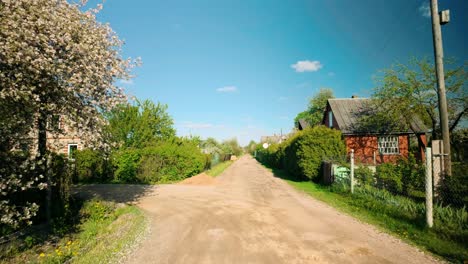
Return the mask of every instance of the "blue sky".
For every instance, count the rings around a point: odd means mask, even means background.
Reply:
[[[337,97],[349,97],[354,94],[363,97],[369,96],[374,85],[373,77],[378,71],[396,62],[407,62],[410,57],[433,56],[431,22],[427,15],[428,0],[373,0],[361,1],[339,0],[282,1],[270,0],[253,0],[141,1],[107,0],[98,18],[101,22],[109,22],[112,27],[125,42],[123,52],[126,57],[142,57],[143,65],[135,70],[136,77],[130,82],[122,83],[130,95],[167,104],[179,135],[198,135],[204,138],[212,136],[220,140],[235,137],[244,145],[251,139],[258,141],[261,136],[289,132],[293,126],[293,120],[297,113],[305,110],[309,98],[322,87],[332,88]],[[452,22],[443,27],[445,57],[457,57],[461,62],[468,59],[467,47],[468,1],[460,0],[439,0],[439,9],[450,8]]]

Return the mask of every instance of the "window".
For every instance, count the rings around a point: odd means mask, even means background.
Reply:
[[[329,111],[329,115],[328,117],[329,125],[328,123],[330,129],[331,128],[333,127],[333,112],[331,111]]]
[[[398,136],[383,136],[378,138],[378,149],[380,154],[399,154],[399,141]]]
[[[75,158],[75,154],[78,149],[78,145],[76,144],[68,144],[68,158],[74,160]]]

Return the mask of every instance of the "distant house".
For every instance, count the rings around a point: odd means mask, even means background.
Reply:
[[[304,119],[299,119],[298,124],[298,128],[299,130],[303,130],[309,127],[310,127],[310,126],[309,122]]]
[[[274,135],[272,136],[262,136],[260,140],[261,143],[272,143],[279,144],[286,140],[289,136],[290,135]]]
[[[427,130],[423,123],[416,117],[411,117],[411,121],[410,128],[404,129],[387,129],[384,127],[367,127],[363,130],[360,126],[360,117],[370,112],[371,104],[371,100],[364,98],[349,98],[347,99],[329,99],[323,116],[322,125],[339,130],[342,132],[348,152],[354,150],[356,161],[365,164],[377,164],[390,162],[394,162],[401,157],[408,157],[410,150],[410,142],[417,142],[418,150],[413,154],[419,159],[424,160],[424,150],[427,144],[426,138],[425,134]]]

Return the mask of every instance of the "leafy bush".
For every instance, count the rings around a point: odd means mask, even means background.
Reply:
[[[335,159],[344,156],[346,152],[345,145],[341,137],[341,131],[330,129],[323,126],[316,126],[303,131],[287,141],[287,145],[284,150],[284,158],[283,160],[284,168],[291,174],[302,178],[316,180],[319,175],[319,172],[322,161]]]
[[[393,193],[402,193],[403,187],[402,178],[402,174],[397,165],[392,164],[388,163],[380,164],[376,169],[376,173],[377,187],[383,189],[387,190]]]
[[[374,173],[372,170],[365,166],[359,166],[361,167],[357,167],[354,172],[356,179],[363,185],[374,185]]]
[[[146,148],[141,151],[142,155],[141,163],[139,163],[136,178],[141,182],[151,182],[149,183],[172,181],[180,180],[194,175],[203,171],[206,165],[206,159],[204,154],[202,154],[195,144],[187,141],[181,142],[169,142],[161,143],[156,146]]]
[[[463,207],[468,208],[468,164],[460,163],[452,163],[452,176],[443,176],[441,183],[437,191],[438,195],[438,199],[445,205],[451,205],[457,207]]]
[[[279,144],[270,144],[266,149],[261,146],[257,146],[257,159],[264,164],[269,167],[276,168],[280,168],[282,163],[282,157],[283,159],[282,152],[283,154],[282,149]]]
[[[403,158],[398,161],[397,165],[400,172],[402,176],[403,193],[408,196],[418,197],[420,198],[425,197],[425,168],[422,163],[418,163],[414,155],[410,154],[407,159]]]
[[[116,166],[115,177],[115,182],[130,182],[149,183],[173,181],[180,180],[194,175],[203,171],[207,164],[207,159],[211,159],[202,154],[195,143],[188,140],[175,140],[173,141],[156,143],[152,146],[141,149],[129,149],[116,152],[114,156],[114,162]]]
[[[111,174],[111,166],[110,161],[106,159],[105,152],[88,149],[84,149],[76,152],[75,163],[75,171],[78,182],[103,182],[110,178]]]
[[[124,149],[126,150],[121,150],[114,153],[113,157],[113,161],[117,168],[114,174],[114,181],[119,182],[136,182],[136,177],[139,160],[140,162],[141,155],[139,150],[131,149]]]

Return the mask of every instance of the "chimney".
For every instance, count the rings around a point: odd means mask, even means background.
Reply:
[[[359,97],[356,95],[352,95],[352,97],[350,98],[355,99]]]

